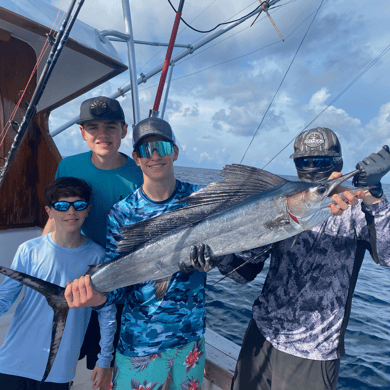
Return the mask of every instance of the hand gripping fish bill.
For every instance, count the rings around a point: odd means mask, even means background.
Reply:
[[[225,179],[209,185],[185,198],[180,200],[184,207],[145,221],[129,226],[123,227],[117,250],[121,255],[111,261],[91,267],[88,272],[93,288],[104,294],[119,288],[148,281],[154,281],[157,298],[162,299],[169,284],[172,275],[180,270],[179,262],[190,265],[189,255],[191,246],[201,243],[207,244],[211,249],[213,256],[221,256],[267,245],[294,236],[323,222],[331,215],[330,204],[334,203],[331,197],[335,194],[341,195],[347,189],[339,185],[355,175],[360,171],[354,171],[339,178],[323,182],[313,183],[290,181],[260,169],[237,164],[224,166],[220,175]],[[54,311],[51,343],[49,356],[42,383],[49,374],[58,350],[64,329],[69,308],[64,297],[65,288],[13,270],[0,266],[0,272],[43,294]],[[353,193],[369,188],[368,187],[349,190]]]

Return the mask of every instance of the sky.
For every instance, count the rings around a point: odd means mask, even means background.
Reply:
[[[240,163],[265,169],[276,174],[295,175],[294,163],[289,157],[293,152],[293,141],[301,131],[319,126],[331,128],[339,137],[342,147],[345,173],[353,170],[357,162],[390,142],[390,52],[377,59],[390,44],[390,2],[385,0],[371,2],[369,8],[364,1],[322,0],[281,0],[270,13],[283,37],[282,41],[266,15],[263,12],[252,27],[253,17],[177,63],[175,67],[164,119],[171,124],[181,151],[176,165],[203,168],[221,169],[225,164]],[[135,40],[168,42],[175,15],[167,0],[130,0],[134,36]],[[209,30],[219,23],[238,18],[255,9],[259,3],[248,0],[185,0],[182,18],[197,30]],[[86,0],[78,18],[99,30],[112,29],[125,33],[121,0]],[[49,120],[50,132],[77,115],[81,102],[90,97],[102,95],[109,96],[129,84],[129,73],[125,72],[107,83],[52,112]],[[166,48],[152,46],[136,45],[137,75],[146,74],[164,61]],[[65,156],[88,151],[88,147],[81,137],[79,127],[75,125],[53,138],[61,153]],[[160,74],[139,85],[141,119],[146,118],[153,105]],[[181,22],[176,43],[193,44],[206,35],[192,30]],[[133,124],[131,95],[129,91],[124,98],[118,99],[125,111],[127,122]],[[131,131],[122,144],[120,151],[130,155],[132,151]],[[113,43],[123,61],[127,64],[126,43]],[[46,0],[56,6],[61,6],[62,0]],[[362,75],[360,74],[377,58],[376,63]],[[184,49],[174,48],[173,56]],[[172,0],[176,9],[180,0]],[[326,108],[324,112],[314,120]]]

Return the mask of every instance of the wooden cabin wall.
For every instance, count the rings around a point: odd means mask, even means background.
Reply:
[[[46,221],[44,206],[44,188],[54,179],[54,175],[61,157],[48,131],[48,113],[40,113],[34,116],[11,164],[4,182],[0,189],[0,229],[4,229],[33,226],[43,227]],[[36,62],[36,53],[29,45],[11,36],[4,38],[0,37],[0,144],[3,138],[3,131],[19,99],[19,91],[24,89]],[[12,128],[7,133],[3,143],[0,147],[0,167],[4,164],[4,160],[7,156],[16,133]],[[35,74],[27,88],[26,101],[30,100],[37,82]],[[25,104],[21,103],[14,120],[20,124],[27,108]]]

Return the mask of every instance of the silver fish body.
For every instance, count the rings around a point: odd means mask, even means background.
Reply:
[[[185,214],[194,214],[194,208],[190,206],[156,217],[155,220],[173,214],[187,222],[180,226],[163,234],[157,234],[150,239],[145,241],[130,253],[106,263],[94,267],[90,273],[92,284],[97,291],[108,292],[118,288],[143,282],[164,279],[179,271],[179,261],[189,264],[190,247],[201,243],[209,245],[214,256],[229,254],[259,247],[294,236],[321,223],[331,215],[329,205],[333,202],[331,196],[338,185],[354,175],[356,171],[341,178],[321,183],[292,182],[279,178],[283,183],[275,187],[251,196],[215,213],[211,213],[215,204],[206,200],[204,204],[196,204],[201,214],[206,216],[196,223],[188,222]],[[205,197],[220,195],[218,191],[209,186],[204,189]],[[191,204],[191,197],[197,198],[198,192],[184,200]],[[130,233],[137,230],[136,224],[128,227]],[[210,209],[211,215],[207,216],[207,209]],[[167,217],[167,224],[173,219]],[[131,242],[131,235],[125,239]],[[257,170],[258,175],[265,171]],[[217,182],[214,186],[219,187]]]

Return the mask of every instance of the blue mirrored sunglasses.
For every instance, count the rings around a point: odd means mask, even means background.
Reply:
[[[158,154],[162,157],[166,155],[168,155],[174,152],[174,147],[172,142],[160,140],[158,141],[142,143],[137,149],[138,156],[142,158],[151,158],[153,154],[154,150],[156,150]]]
[[[316,168],[325,168],[329,167],[338,162],[341,160],[341,157],[302,157],[294,159],[294,162],[297,168],[315,167]]]
[[[80,200],[74,202],[60,201],[51,204],[51,205],[55,210],[63,212],[68,211],[71,205],[77,211],[81,211],[86,209],[89,205],[90,204],[86,201]]]

